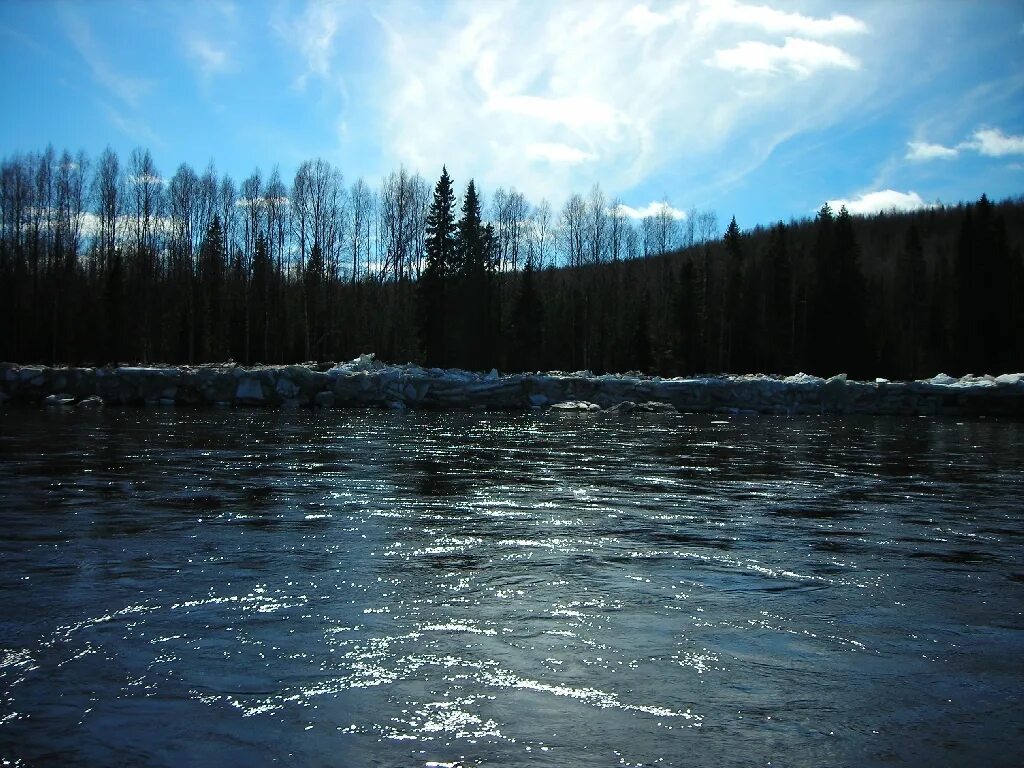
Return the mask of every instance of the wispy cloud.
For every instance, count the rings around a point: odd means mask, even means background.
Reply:
[[[219,46],[207,39],[199,37],[194,37],[188,41],[187,49],[190,57],[204,78],[210,78],[228,71],[232,66],[232,62],[226,47]]]
[[[472,175],[485,187],[514,185],[533,199],[557,197],[600,181],[614,194],[625,193],[660,169],[680,161],[706,188],[718,179],[738,179],[765,160],[777,143],[807,129],[829,125],[854,111],[871,84],[858,77],[860,62],[853,52],[796,34],[844,34],[862,31],[866,26],[848,17],[815,18],[796,14],[754,14],[765,41],[743,41],[751,28],[725,12],[699,26],[694,14],[711,12],[711,7],[694,3],[624,7],[616,2],[536,4],[454,2],[428,15],[400,3],[375,7],[385,58],[373,88],[380,143],[393,153],[388,163],[400,162],[429,174],[446,162],[453,175]],[[328,57],[310,56],[310,71],[332,68]],[[763,78],[751,89],[747,74],[760,71],[789,75]],[[710,158],[728,146],[733,149],[712,167]],[[829,79],[806,77],[823,69],[834,73]],[[703,203],[689,184],[692,203]]]
[[[331,1],[308,3],[303,13],[298,18],[276,24],[278,34],[288,42],[299,50],[304,62],[305,68],[296,83],[299,88],[304,88],[311,78],[324,78],[330,75],[335,43],[345,10],[341,2]]]
[[[755,41],[743,41],[731,49],[716,50],[706,63],[724,70],[763,74],[773,74],[788,70],[804,78],[821,69],[836,68],[855,70],[860,68],[860,61],[838,47],[800,38],[787,37],[781,46]]]
[[[919,194],[913,191],[901,192],[891,189],[882,190],[866,192],[851,198],[841,198],[828,201],[829,205],[836,211],[845,206],[851,214],[860,215],[894,211],[911,211],[934,206],[923,200]]]
[[[113,66],[94,37],[91,27],[85,20],[65,7],[61,16],[61,22],[73,46],[85,61],[97,83],[130,107],[137,107],[141,98],[151,90],[153,85],[151,81],[133,75],[120,72]]]
[[[138,145],[144,145],[158,148],[164,146],[165,142],[150,126],[146,120],[124,114],[109,104],[103,104],[103,109],[109,122],[116,128]]]
[[[526,154],[528,158],[558,164],[576,164],[595,158],[592,154],[575,147],[564,144],[549,142],[541,142],[526,146]]]
[[[245,35],[245,27],[240,10],[235,3],[216,0],[207,0],[201,3],[180,2],[167,5],[167,21],[179,27],[179,43],[182,53],[197,72],[203,86],[209,86],[214,78],[240,69],[245,56],[240,56],[240,41]]]
[[[918,162],[939,159],[949,159],[956,158],[959,154],[958,149],[944,146],[940,144],[936,144],[920,141],[912,141],[908,143],[908,150],[905,159]]]
[[[499,112],[549,123],[561,125],[576,129],[596,125],[610,127],[629,119],[611,105],[594,98],[569,96],[562,98],[517,95],[511,96],[493,92],[483,105],[484,112]],[[486,90],[491,90],[492,85],[483,83]]]
[[[834,14],[827,19],[807,16],[799,13],[782,11],[768,6],[740,3],[733,0],[702,0],[697,19],[697,29],[714,29],[724,25],[754,27],[771,34],[794,34],[811,37],[864,33],[868,28],[863,21],[846,15]]]
[[[638,35],[647,35],[660,28],[672,23],[675,17],[681,15],[679,11],[666,13],[652,11],[648,6],[642,4],[631,7],[622,17],[623,23]],[[680,8],[685,13],[685,5]]]

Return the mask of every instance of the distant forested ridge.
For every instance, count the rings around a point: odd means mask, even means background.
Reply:
[[[639,371],[670,375],[716,372],[815,373],[900,378],[1024,370],[1024,200],[988,201],[858,218],[824,205],[814,218],[743,231],[733,218],[722,234],[714,212],[693,210],[680,219],[667,204],[637,222],[596,186],[587,195],[571,194],[560,211],[500,187],[487,199],[471,180],[460,190],[445,170],[435,185],[401,168],[373,189],[362,179],[347,183],[339,170],[321,159],[303,163],[289,185],[276,173],[254,173],[237,184],[211,167],[200,173],[183,164],[169,178],[161,175],[148,150],[135,150],[125,162],[109,149],[96,158],[49,149],[7,157],[0,165],[0,360],[79,364],[123,362],[196,363],[232,359],[243,364],[341,360],[372,350],[384,359],[477,369]]]

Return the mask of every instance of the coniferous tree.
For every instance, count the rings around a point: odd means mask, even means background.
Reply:
[[[676,332],[673,344],[673,354],[676,372],[682,374],[697,372],[703,362],[703,352],[700,342],[700,328],[701,310],[698,304],[699,288],[693,262],[686,262],[679,272],[676,283],[674,301]]]
[[[442,174],[435,187],[433,198],[427,214],[425,244],[426,256],[425,265],[418,284],[417,303],[420,344],[427,364],[433,366],[442,366],[448,364],[446,316],[447,282],[455,262],[456,240],[456,227],[454,215],[454,194],[451,180],[444,166]]]
[[[906,231],[902,254],[897,268],[896,313],[899,318],[898,330],[903,343],[895,345],[896,349],[892,352],[906,367],[898,373],[904,377],[922,376],[921,363],[925,336],[922,330],[927,319],[927,308],[925,294],[927,275],[920,233],[916,223],[912,221]]]
[[[470,179],[464,199],[457,231],[454,303],[453,346],[458,350],[457,364],[470,369],[484,369],[492,362],[494,309],[492,299],[492,274],[491,251],[493,232],[483,223],[480,203],[474,181]]]
[[[1024,326],[1024,255],[1020,246],[1016,246],[1011,253],[1008,264],[1009,276],[1007,283],[1007,289],[1012,298],[1010,308],[1007,332],[1012,338],[1012,343],[1006,350],[1011,363],[1003,368],[1010,369],[1024,366],[1024,334],[1021,330]]]
[[[521,274],[519,289],[512,312],[512,349],[510,364],[513,370],[522,371],[533,371],[540,367],[543,333],[543,308],[536,288],[532,254],[528,254]]]
[[[836,219],[832,259],[835,278],[833,300],[834,336],[833,365],[838,369],[845,366],[852,374],[861,376],[868,375],[871,369],[870,361],[875,357],[867,345],[866,298],[865,280],[860,263],[860,249],[848,210],[843,205]]]
[[[215,215],[205,235],[200,252],[199,278],[202,300],[202,321],[199,327],[201,342],[199,346],[200,361],[205,362],[222,359],[221,339],[222,333],[225,272],[223,259],[224,249],[224,239],[219,216]]]
[[[249,331],[247,343],[246,362],[252,362],[256,360],[265,362],[270,360],[270,324],[269,320],[272,271],[272,265],[270,260],[265,236],[260,232],[257,236],[255,244],[248,307],[249,316],[248,325]]]
[[[978,374],[1020,364],[1010,357],[1021,329],[1011,327],[1012,304],[1020,299],[1011,292],[1014,270],[1011,263],[1004,222],[984,193],[971,210],[970,205],[961,232],[958,256],[958,276],[963,293],[960,298],[961,350],[966,370]]]
[[[832,375],[838,372],[835,368],[834,348],[836,343],[834,328],[835,320],[833,302],[838,283],[836,271],[832,260],[835,219],[831,208],[826,201],[816,215],[814,225],[814,243],[810,254],[812,262],[808,265],[811,275],[810,280],[813,287],[808,290],[808,327],[806,335],[807,351],[806,360],[811,371],[820,375]]]
[[[230,303],[230,321],[228,326],[227,353],[232,360],[248,362],[248,327],[247,296],[248,288],[241,249],[236,248],[232,257],[230,269],[228,273],[228,283],[227,296]]]
[[[720,306],[718,347],[719,345],[719,370],[738,370],[743,367],[747,353],[745,341],[749,329],[745,327],[746,303],[743,293],[742,272],[744,265],[742,237],[734,215],[728,226],[723,240],[726,258],[724,282]],[[734,365],[735,361],[740,363],[739,368]]]
[[[957,308],[955,326],[957,362],[961,370],[977,372],[976,364],[978,360],[980,345],[979,309],[977,299],[980,293],[980,279],[976,249],[977,242],[974,206],[968,204],[960,230],[955,264]],[[983,217],[986,213],[987,200],[983,195],[978,204]]]
[[[765,287],[768,292],[765,315],[766,343],[768,354],[761,359],[770,361],[762,369],[789,370],[793,364],[795,341],[795,319],[792,286],[792,267],[786,225],[780,221],[772,228],[769,242],[767,270],[769,276]]]
[[[323,287],[325,280],[325,268],[323,251],[319,243],[315,243],[310,252],[303,275],[304,283],[305,332],[304,336],[305,350],[304,356],[320,359],[323,341],[327,332],[323,317],[324,312]]]
[[[104,304],[106,327],[106,347],[104,355],[108,362],[115,363],[124,359],[125,352],[123,336],[123,330],[127,321],[124,293],[124,273],[122,255],[116,250],[109,255],[108,268],[105,276],[104,297]]]
[[[630,369],[646,373],[650,372],[652,363],[649,302],[644,295],[637,311],[632,342],[630,346]]]

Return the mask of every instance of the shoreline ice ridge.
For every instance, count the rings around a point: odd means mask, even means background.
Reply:
[[[1024,373],[954,377],[941,373],[931,378],[912,381],[857,381],[840,374],[827,378],[810,375],[727,374],[686,377],[649,376],[635,372],[594,374],[590,371],[505,374],[424,367],[414,363],[385,364],[370,352],[347,362],[244,366],[232,362],[191,366],[141,365],[95,368],[53,367],[0,363],[0,402],[42,403],[56,407],[118,405],[281,407],[364,407],[444,409],[488,408],[510,410],[556,407],[555,411],[667,411],[784,414],[1024,415]]]

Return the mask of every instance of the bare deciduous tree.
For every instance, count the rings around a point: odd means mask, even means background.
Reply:
[[[586,219],[587,205],[580,194],[572,194],[563,206],[559,226],[567,265],[574,267],[578,267],[583,265],[585,258],[585,245]]]

